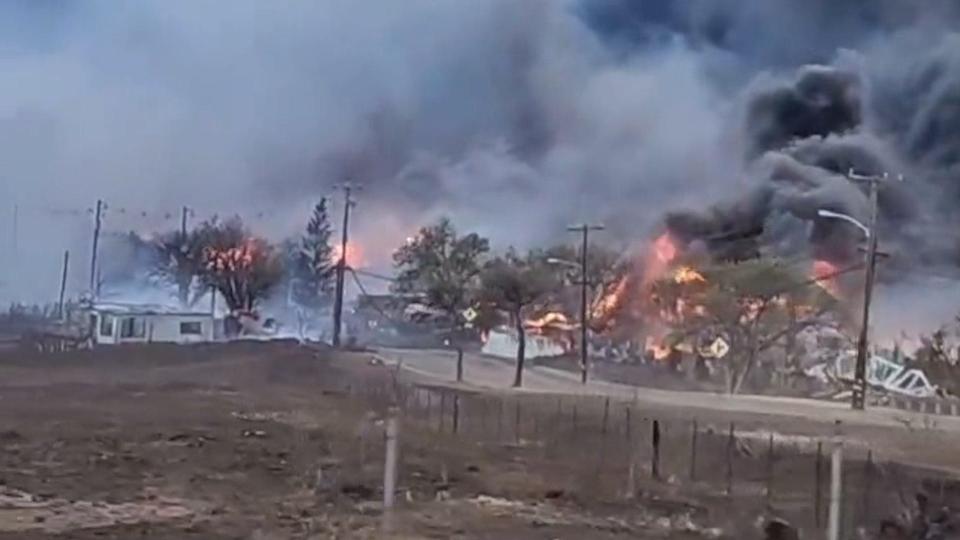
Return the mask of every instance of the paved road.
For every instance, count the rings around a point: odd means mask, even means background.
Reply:
[[[641,407],[678,411],[687,415],[727,416],[734,415],[771,421],[771,417],[789,418],[822,427],[833,426],[838,419],[844,426],[879,427],[896,427],[960,435],[960,417],[936,416],[887,408],[871,408],[866,411],[852,411],[846,403],[807,399],[766,396],[740,395],[734,396],[701,392],[674,391],[624,385],[601,381],[591,381],[585,386],[580,383],[578,374],[541,366],[527,367],[524,376],[524,387],[520,392],[583,395],[604,395],[616,398],[634,400]],[[428,381],[439,384],[451,384],[455,379],[455,352],[441,350],[381,349],[378,355],[385,363],[396,365],[399,361],[404,369]],[[466,353],[464,360],[464,386],[499,391],[517,391],[510,388],[513,380],[515,364],[511,361],[476,354]]]

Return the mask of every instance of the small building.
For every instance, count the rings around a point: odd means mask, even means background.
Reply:
[[[183,344],[213,341],[223,331],[216,329],[217,321],[211,313],[207,312],[186,311],[159,305],[108,303],[95,303],[88,308],[90,324],[93,330],[92,337],[94,344],[148,343],[178,343]]]
[[[519,343],[516,333],[504,328],[500,328],[491,331],[487,336],[482,348],[482,354],[507,359],[516,359]],[[529,359],[561,356],[565,354],[566,350],[562,343],[550,337],[527,333],[525,343],[525,358]]]

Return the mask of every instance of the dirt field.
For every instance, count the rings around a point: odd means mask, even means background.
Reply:
[[[617,450],[636,446],[611,442],[642,440],[649,424],[599,426],[601,410],[594,404],[567,402],[558,416],[553,401],[504,401],[500,398],[408,388],[398,393],[393,370],[372,364],[366,354],[334,354],[286,343],[237,343],[232,345],[121,347],[44,356],[7,352],[0,359],[0,538],[200,539],[387,538],[380,530],[383,447],[382,418],[391,401],[405,409],[394,537],[487,539],[744,538],[759,536],[753,522],[765,513],[762,441],[738,461],[734,496],[727,496],[706,480],[722,481],[723,431],[703,432],[698,482],[688,486],[677,480],[689,466],[677,457],[686,444],[688,427],[664,422],[664,461],[661,481],[650,478],[648,456]],[[809,505],[811,460],[800,451],[794,461],[780,454],[776,500],[784,507]],[[449,412],[455,400],[457,428]],[[628,484],[634,482],[632,499],[625,496]]]

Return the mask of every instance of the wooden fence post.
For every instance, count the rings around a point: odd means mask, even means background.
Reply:
[[[769,505],[772,499],[772,495],[774,476],[774,435],[771,433],[768,440],[767,463],[765,496],[768,504]]]
[[[456,377],[456,382],[461,383],[463,380],[463,350],[461,347],[457,347]]]
[[[692,482],[696,479],[697,450],[698,428],[697,420],[693,420],[691,438],[691,451],[689,475]]]
[[[862,523],[869,524],[870,520],[870,509],[872,482],[872,473],[873,465],[872,450],[868,449],[867,458],[864,464],[863,493]]]
[[[447,395],[445,391],[441,393],[440,407],[439,414],[438,431],[442,433],[444,429],[445,421],[446,401]]]
[[[503,418],[503,410],[504,406],[503,399],[502,397],[498,399],[498,406],[497,429],[497,436],[498,442],[502,440]]]
[[[394,501],[395,497],[397,474],[397,441],[399,434],[399,428],[396,410],[391,410],[387,421],[386,432],[386,447],[383,486],[383,506],[384,510],[383,519],[383,527],[385,531],[390,532],[392,528]]]
[[[514,431],[515,435],[515,441],[518,446],[521,441],[521,435],[520,431],[521,423],[521,403],[519,399],[516,401],[515,414],[515,427]]]
[[[426,410],[425,419],[429,426],[432,414],[432,394],[429,390],[425,390],[426,394]]]
[[[729,426],[729,431],[726,449],[726,491],[728,496],[732,494],[733,474],[733,456],[735,448],[735,424],[731,422]]]
[[[843,447],[842,440],[838,433],[835,438],[831,455],[831,482],[827,540],[839,540],[840,536],[841,518],[842,488],[842,479]]]
[[[610,405],[610,400],[607,396],[604,402],[604,407],[602,419],[601,432],[603,436],[606,436],[608,428],[609,409]]]
[[[453,407],[452,431],[455,435],[459,432],[460,416],[460,398],[459,394],[454,394]]]
[[[818,529],[821,525],[822,507],[822,449],[823,445],[822,441],[817,441],[817,450],[815,462],[815,480],[814,503],[814,518],[815,524]]]
[[[654,418],[652,426],[652,447],[653,451],[652,462],[652,476],[656,479],[660,479],[660,422]]]

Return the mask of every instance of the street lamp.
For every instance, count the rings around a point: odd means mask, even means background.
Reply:
[[[860,332],[858,337],[854,390],[851,397],[851,407],[856,410],[861,410],[865,408],[867,382],[866,378],[867,348],[869,317],[877,254],[877,240],[876,227],[877,207],[876,189],[874,185],[871,189],[871,227],[866,225],[849,215],[822,209],[817,212],[819,216],[823,217],[843,220],[856,226],[866,235],[868,242],[862,318]]]
[[[823,217],[839,219],[846,221],[856,226],[861,230],[862,230],[868,239],[871,235],[871,229],[858,220],[849,215],[831,211],[829,210],[821,209],[817,212],[819,216]]]

